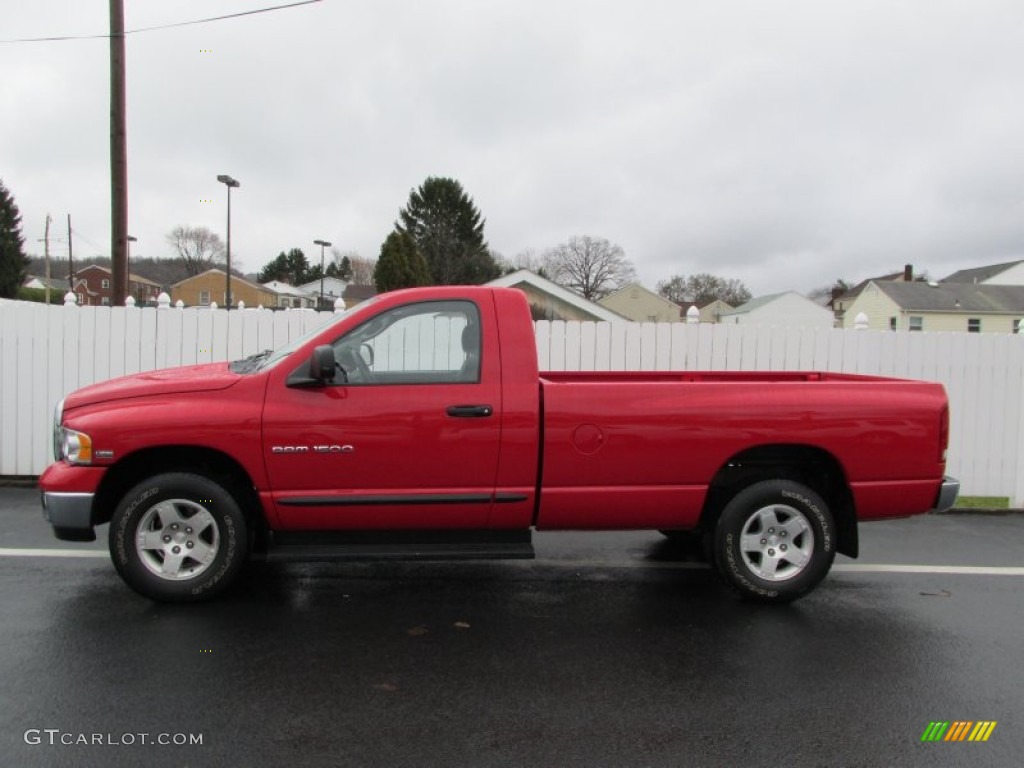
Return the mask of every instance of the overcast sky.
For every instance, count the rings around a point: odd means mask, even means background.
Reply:
[[[314,238],[375,258],[411,190],[432,175],[458,178],[485,216],[490,246],[510,259],[528,248],[540,253],[576,234],[603,237],[621,246],[648,287],[675,273],[709,272],[743,280],[756,296],[790,289],[806,292],[839,278],[858,280],[913,265],[937,278],[961,268],[1024,258],[1024,4],[1019,0],[905,1],[739,0],[325,0],[298,8],[127,36],[129,226],[135,255],[171,256],[164,236],[176,225],[205,225],[224,236],[225,188],[215,177],[226,172],[242,182],[232,195],[232,249],[245,271],[255,271],[282,250],[300,246],[313,259],[319,256]],[[51,213],[60,236],[71,213],[77,258],[110,251],[108,41],[0,43],[0,176],[21,208],[27,251],[41,254],[45,215]],[[5,3],[0,39],[109,32],[108,0],[35,0]],[[268,7],[288,0],[124,0],[128,30]]]

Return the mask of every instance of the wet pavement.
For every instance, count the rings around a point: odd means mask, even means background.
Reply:
[[[239,586],[217,602],[188,606],[156,605],[127,590],[106,557],[43,557],[40,548],[101,552],[104,545],[57,542],[41,519],[36,492],[0,488],[0,766],[232,765],[447,766],[1011,766],[1021,764],[1024,736],[1024,516],[934,516],[862,526],[860,560],[843,559],[816,593],[788,607],[755,606],[736,601],[706,568],[689,563],[654,533],[536,535],[538,561],[449,564],[251,565]],[[921,743],[922,732],[933,721],[997,721],[987,743]],[[923,573],[862,570],[864,564],[933,566]],[[944,566],[986,566],[982,573],[949,572]]]

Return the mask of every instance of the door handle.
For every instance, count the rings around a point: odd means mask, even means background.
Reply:
[[[479,418],[490,417],[493,413],[493,407],[489,405],[455,405],[447,408],[446,412],[449,417],[460,418]]]

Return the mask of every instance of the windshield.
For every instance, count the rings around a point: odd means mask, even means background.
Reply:
[[[329,327],[340,322],[349,316],[357,309],[364,308],[377,301],[377,297],[372,297],[338,315],[333,315],[329,321],[315,327],[276,350],[266,350],[243,360],[235,361],[231,364],[232,370],[239,373],[249,373],[270,368]]]

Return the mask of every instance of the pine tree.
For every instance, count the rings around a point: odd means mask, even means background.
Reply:
[[[378,291],[382,292],[431,284],[431,277],[426,262],[410,235],[394,230],[382,245],[380,255],[374,273],[374,281]]]
[[[0,179],[0,298],[15,298],[25,279],[28,261],[24,253],[24,240],[21,230],[21,215],[12,195]]]
[[[492,256],[484,237],[485,222],[476,206],[458,181],[450,178],[429,177],[418,189],[411,190],[407,206],[400,211],[400,223],[396,222],[396,229],[412,238],[427,264],[434,284],[444,285],[461,284],[480,284],[500,276],[500,268]]]
[[[277,257],[266,265],[258,272],[257,279],[261,284],[276,280],[297,286],[315,279],[319,279],[320,271],[320,265],[316,266],[315,276],[302,250],[298,248],[294,248],[286,253],[282,251]]]

